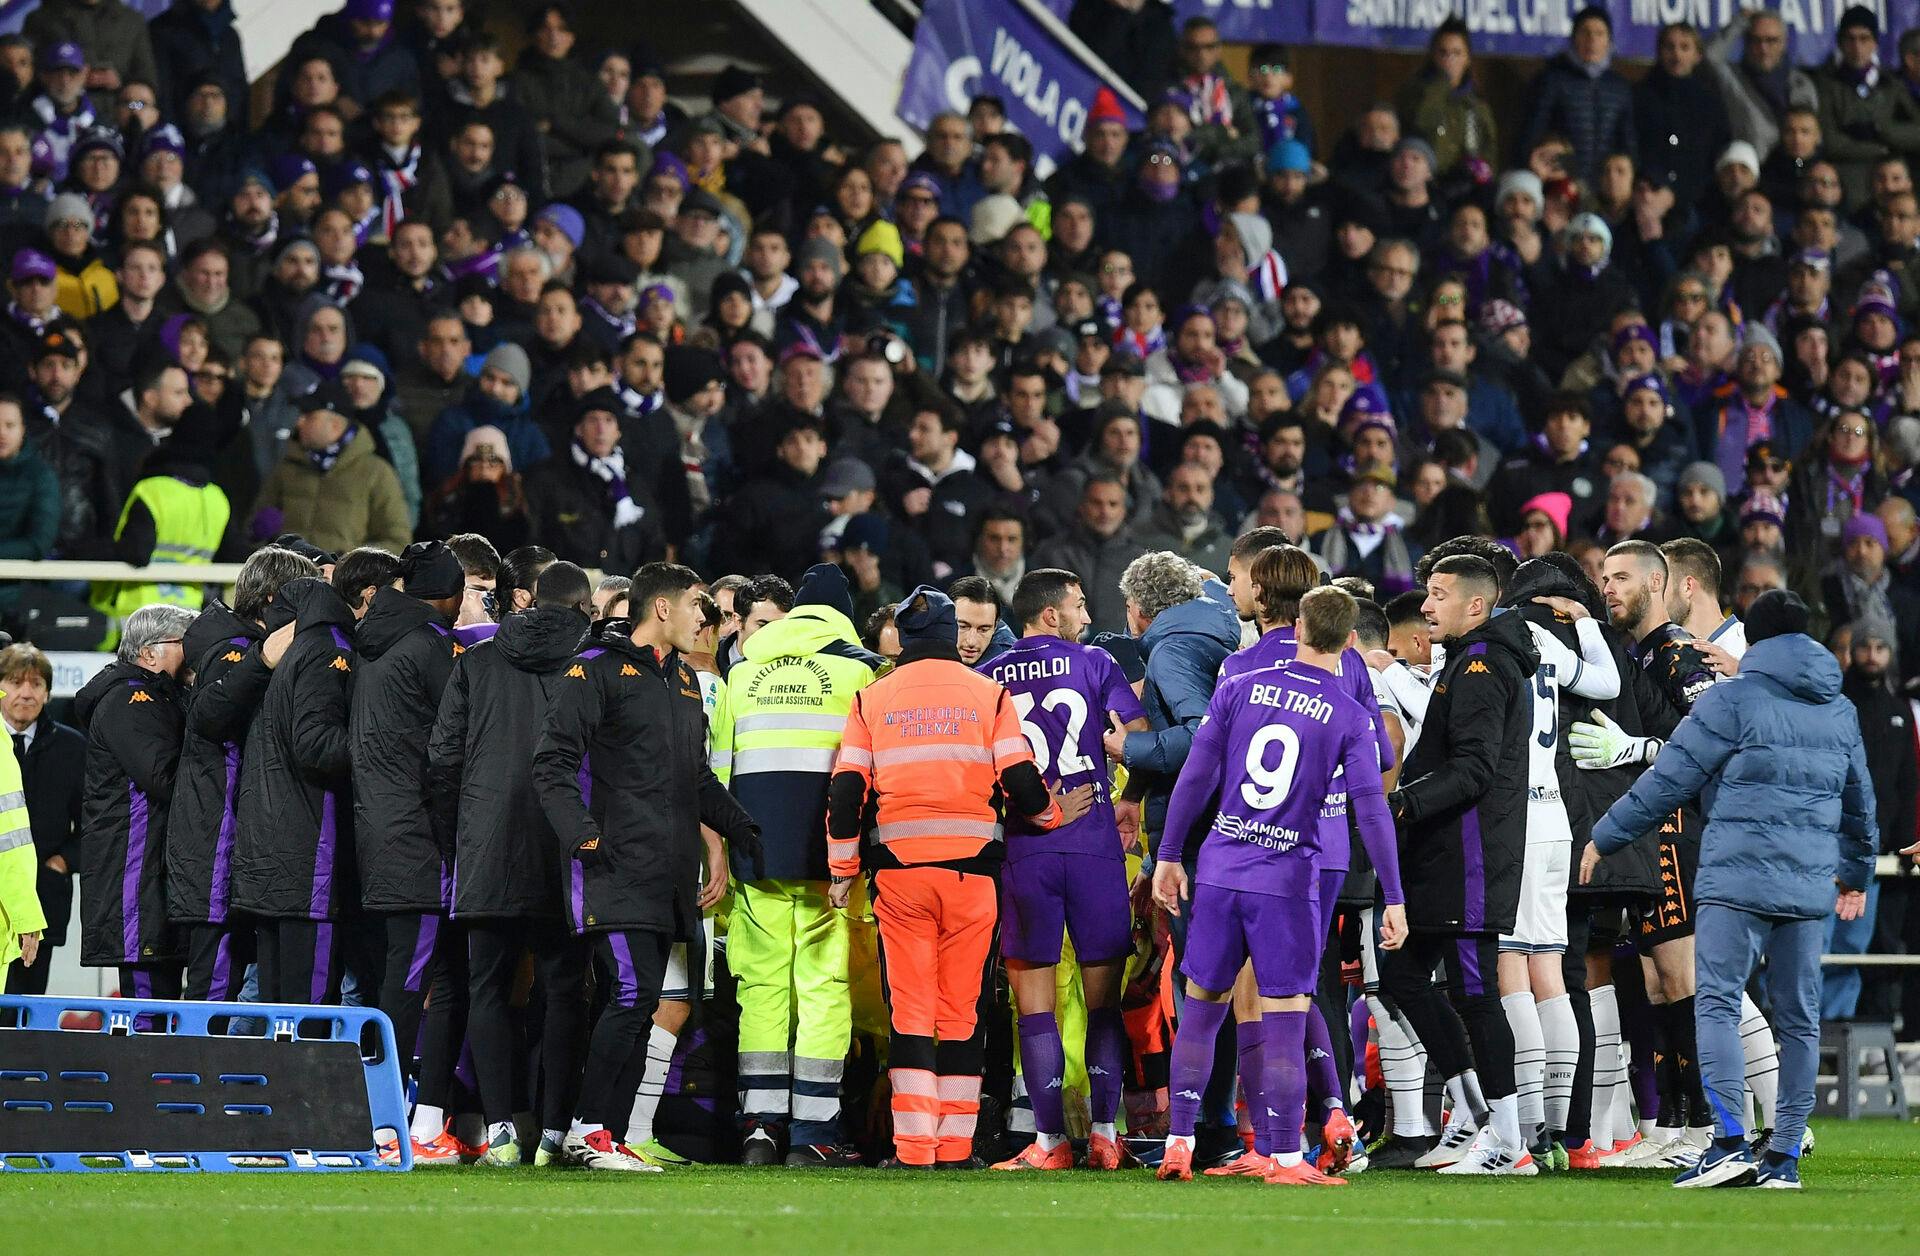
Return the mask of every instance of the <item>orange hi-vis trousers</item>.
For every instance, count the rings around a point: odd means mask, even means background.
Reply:
[[[882,970],[890,1013],[890,1084],[895,1153],[904,1164],[923,1165],[966,1160],[972,1153],[984,1060],[984,977],[994,950],[998,911],[997,887],[991,877],[932,867],[876,871],[873,909],[880,931]]]

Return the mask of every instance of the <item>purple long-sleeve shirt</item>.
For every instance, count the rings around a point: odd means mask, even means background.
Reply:
[[[1330,672],[1295,660],[1290,665],[1245,672],[1220,682],[1169,800],[1166,833],[1188,833],[1217,790],[1219,810],[1201,845],[1196,876],[1198,883],[1301,900],[1315,897],[1324,808],[1342,773],[1348,802],[1388,904],[1403,903],[1394,830],[1385,802],[1373,721]]]

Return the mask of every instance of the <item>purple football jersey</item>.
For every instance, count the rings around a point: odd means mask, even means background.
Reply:
[[[1217,790],[1220,807],[1198,854],[1196,882],[1247,892],[1307,900],[1317,894],[1317,860],[1323,836],[1322,811],[1339,782],[1335,773],[1344,768],[1345,791],[1357,809],[1369,852],[1384,847],[1392,864],[1393,832],[1385,812],[1378,755],[1371,720],[1331,673],[1298,663],[1244,673],[1220,682],[1180,774],[1165,818],[1167,833],[1191,832],[1191,824]],[[1398,893],[1397,864],[1382,876],[1392,902]]]
[[[1017,816],[1006,817],[1007,857],[1011,863],[1030,853],[1083,854],[1115,859],[1122,858],[1109,785],[1109,768],[1101,738],[1108,727],[1108,712],[1116,713],[1124,724],[1145,715],[1117,662],[1102,649],[1044,636],[1024,637],[981,670],[1008,690],[1039,769],[1048,785],[1067,791],[1092,782],[1095,787],[1095,805],[1078,820],[1049,831],[1038,831]]]
[[[1334,679],[1340,688],[1362,706],[1373,720],[1383,772],[1395,766],[1395,756],[1378,708],[1378,702],[1365,661],[1356,649],[1348,648],[1341,653],[1340,670]],[[1293,627],[1277,627],[1265,633],[1254,643],[1228,656],[1221,665],[1220,680],[1251,671],[1292,662],[1297,657],[1298,647]]]

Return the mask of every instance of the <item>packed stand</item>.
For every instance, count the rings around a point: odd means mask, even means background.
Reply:
[[[121,969],[123,994],[379,1005],[418,1049],[414,1156],[435,1163],[479,1156],[445,1124],[451,1111],[484,1115],[490,1159],[645,1169],[680,1157],[650,1127],[671,1070],[738,1093],[744,1132],[698,1135],[700,1158],[852,1164],[850,1097],[885,1068],[897,1162],[958,1165],[1011,1137],[1009,1168],[1059,1169],[1070,1123],[1098,1168],[1131,1156],[1116,1128],[1172,1133],[1163,1177],[1211,1163],[1296,1184],[1350,1164],[1357,1131],[1391,1134],[1375,1162],[1505,1174],[1627,1156],[1695,1173],[1713,1121],[1694,1048],[1691,903],[1663,908],[1657,878],[1683,841],[1652,843],[1618,893],[1654,901],[1642,968],[1565,888],[1602,813],[1744,646],[1740,615],[1781,589],[1812,609],[1776,632],[1826,640],[1866,725],[1885,854],[1915,840],[1912,680],[1920,676],[1920,329],[1920,30],[1884,68],[1870,11],[1848,11],[1831,65],[1790,67],[1780,21],[1762,12],[1716,44],[1674,25],[1639,82],[1615,70],[1606,15],[1589,9],[1512,119],[1478,96],[1466,28],[1448,22],[1401,91],[1349,118],[1309,118],[1284,47],[1253,48],[1244,83],[1224,68],[1217,29],[1126,0],[1079,0],[1071,22],[1149,101],[1138,133],[1109,91],[1091,103],[1081,154],[1045,175],[993,96],[932,120],[923,152],[827,133],[824,105],[729,65],[690,113],[647,48],[585,49],[564,3],[532,9],[517,57],[455,0],[352,0],[295,41],[257,118],[226,0],[187,0],[145,26],[116,0],[45,0],[1,57],[0,240],[10,291],[0,348],[0,556],[248,564],[229,607],[177,583],[0,588],[0,611],[23,625],[82,598],[119,659],[80,694],[77,733],[42,716],[51,674],[30,646],[0,660],[27,795],[71,799],[94,873],[135,888],[87,907],[82,962]],[[1235,673],[1292,661],[1344,677],[1339,753],[1301,771],[1387,770],[1314,867],[1208,880],[1202,810],[1197,773],[1251,752],[1219,697],[1275,705]],[[1464,869],[1396,868],[1421,832],[1465,861],[1455,738],[1535,719],[1531,687],[1549,654],[1612,682],[1540,691],[1554,745],[1617,784],[1588,814],[1502,743],[1495,911]],[[1234,915],[1276,893],[1317,904],[1280,928],[1312,962],[1227,1003],[1246,954],[1188,946],[1189,915]],[[47,944],[60,943],[80,850],[56,810],[32,820]],[[1234,1114],[1235,1068],[1208,1069],[1232,1010],[1242,1093],[1305,1109],[1325,1150],[1303,1162],[1300,1133]],[[1909,896],[1894,885],[1834,946],[1906,950]],[[1735,998],[1759,1120],[1774,1122],[1772,1029]],[[1427,690],[1468,639],[1497,662],[1498,692]],[[737,1024],[685,1041],[718,971],[737,985]],[[1262,766],[1235,825],[1298,828]],[[1086,1042],[1063,1042],[1053,972],[1079,970],[1068,995]],[[1633,668],[1660,669],[1658,709],[1623,698]],[[1920,998],[1886,981],[1868,997],[1911,1023]],[[1340,960],[1366,951],[1365,998],[1346,999]],[[532,954],[538,1008],[510,1005],[524,955]],[[1528,771],[1554,796],[1555,821],[1527,809]],[[476,1060],[473,1094],[452,1078],[463,1040]],[[1428,1119],[1429,1064],[1450,1116]],[[929,713],[964,700],[984,726]],[[130,857],[164,827],[165,859]]]

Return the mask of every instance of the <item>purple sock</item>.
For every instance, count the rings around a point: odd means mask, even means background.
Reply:
[[[1308,1090],[1317,1118],[1331,1103],[1344,1108],[1345,1099],[1336,1065],[1329,1028],[1317,1003],[1310,1003],[1305,1014],[1305,1059]]]
[[[1112,1123],[1116,1120],[1121,1100],[1128,1045],[1123,1016],[1119,1008],[1089,1009],[1085,1054],[1090,1088],[1090,1119],[1096,1123]]]
[[[1246,1106],[1254,1137],[1254,1150],[1261,1155],[1269,1154],[1269,1132],[1264,1116],[1266,1104],[1264,1049],[1266,1037],[1264,1019],[1245,1022],[1236,1022],[1237,1048],[1237,1064],[1243,1099]]]
[[[1169,1064],[1169,1133],[1192,1138],[1203,1095],[1212,1073],[1216,1038],[1230,1010],[1230,1002],[1211,1003],[1190,997],[1185,1000],[1181,1020],[1176,1033]]]
[[[1303,1149],[1301,1128],[1305,1113],[1307,1090],[1307,1072],[1304,1065],[1309,1014],[1302,1012],[1270,1012],[1263,1015],[1266,1043],[1264,1066],[1267,1122],[1272,1155],[1297,1154]]]
[[[1064,1052],[1056,1015],[1052,1011],[1022,1015],[1018,1019],[1022,1075],[1028,1091],[1037,1132],[1057,1136],[1065,1135],[1063,1100]]]

